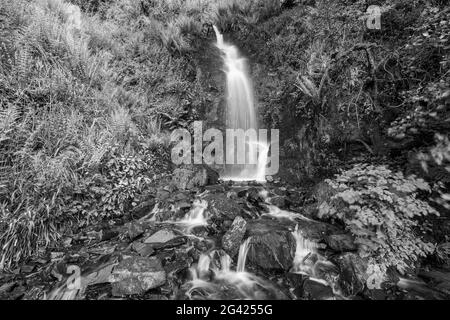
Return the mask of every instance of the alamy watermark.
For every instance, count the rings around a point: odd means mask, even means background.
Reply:
[[[183,164],[200,164],[205,163],[209,165],[217,164],[221,165],[225,164],[230,165],[264,165],[266,175],[273,175],[277,173],[279,169],[279,129],[270,129],[270,144],[268,141],[268,129],[262,129],[256,130],[251,128],[244,131],[243,129],[225,129],[225,144],[222,131],[214,128],[209,128],[203,134],[202,121],[195,121],[193,125],[194,129],[194,133],[193,142],[191,133],[186,129],[177,129],[172,132],[170,141],[178,143],[172,148],[171,156],[173,163],[178,165]],[[207,146],[203,149],[203,142],[208,142]]]

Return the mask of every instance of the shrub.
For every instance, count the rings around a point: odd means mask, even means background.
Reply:
[[[419,257],[423,257],[433,252],[435,246],[421,239],[418,233],[420,230],[417,218],[424,217],[431,214],[439,214],[426,202],[419,199],[419,191],[430,192],[430,186],[423,180],[412,176],[406,177],[400,172],[394,172],[384,166],[373,166],[365,164],[359,164],[330,180],[325,180],[337,193],[320,206],[319,215],[323,218],[327,217],[342,222],[355,237],[355,241],[359,246],[359,254],[363,257],[368,258],[370,268],[374,273],[376,269],[383,275],[390,266],[397,268],[402,274],[417,261]]]
[[[130,154],[117,154],[111,149],[96,174],[91,174],[87,171],[85,178],[75,187],[70,209],[71,214],[80,218],[80,226],[83,226],[94,220],[106,218],[110,218],[122,216],[137,204],[139,195],[148,188],[151,182],[151,175],[153,172],[149,158],[149,154],[140,155]]]

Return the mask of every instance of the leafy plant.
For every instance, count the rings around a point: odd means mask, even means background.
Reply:
[[[319,214],[320,218],[330,218],[341,222],[355,236],[355,241],[359,246],[358,251],[361,257],[367,258],[372,271],[385,273],[388,267],[392,266],[404,274],[420,257],[424,257],[434,251],[434,245],[421,239],[420,234],[421,230],[418,219],[432,214],[438,216],[438,212],[425,201],[421,200],[419,196],[420,192],[430,193],[430,186],[424,180],[413,176],[406,177],[400,172],[394,172],[384,166],[375,166],[364,164],[357,164],[351,169],[343,172],[332,179],[325,180],[337,192],[327,201],[320,206]]]

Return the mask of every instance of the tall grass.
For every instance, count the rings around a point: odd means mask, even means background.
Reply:
[[[98,102],[104,84],[110,77],[111,46],[104,44],[111,42],[107,32],[102,30],[102,24],[81,14],[79,8],[61,0],[14,1],[0,0],[0,12],[4,13],[5,20],[0,31],[0,45],[2,49],[0,75],[0,152],[0,268],[10,268],[23,259],[38,253],[59,238],[59,228],[71,220],[66,209],[70,207],[71,195],[82,177],[82,169],[99,163],[111,145],[125,144],[123,138],[132,127],[130,117],[125,118],[125,128],[117,124],[122,115],[110,112],[109,105]]]

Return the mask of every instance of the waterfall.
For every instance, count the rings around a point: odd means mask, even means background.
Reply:
[[[238,49],[233,45],[225,43],[222,35],[219,31],[216,26],[213,26],[217,40],[217,46],[223,54],[223,59],[225,67],[227,92],[227,108],[226,129],[241,129],[245,131],[251,129],[255,130],[256,136],[249,135],[246,146],[246,159],[245,164],[240,164],[226,165],[224,173],[222,175],[222,179],[226,180],[243,181],[255,180],[258,181],[265,181],[265,171],[268,158],[268,145],[258,141],[257,133],[258,129],[252,82],[248,74],[246,59],[240,55]],[[258,151],[257,163],[249,164],[252,155],[256,155]]]

